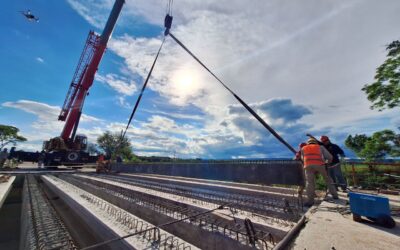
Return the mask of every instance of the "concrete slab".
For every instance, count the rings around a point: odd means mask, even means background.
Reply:
[[[150,189],[127,184],[100,178],[91,176],[83,175],[79,175],[79,177],[96,180],[102,182],[130,189],[131,190],[156,196],[172,201],[176,201],[180,203],[184,204],[190,207],[195,207],[200,209],[204,211],[213,209],[219,206],[218,204],[211,202],[202,202],[194,198],[188,198],[180,195],[163,192]],[[271,222],[274,218],[272,215],[270,218],[266,216],[254,216],[257,214],[252,212],[242,210],[241,212],[235,215],[235,219],[243,220],[247,218],[251,218],[251,221],[256,225],[261,227],[265,227],[269,229],[275,228],[276,230],[280,230],[285,232],[289,231],[293,224],[291,221],[286,224],[279,223],[273,224]],[[232,216],[232,212],[228,209],[219,210],[212,214],[220,216],[223,215],[221,218],[229,217],[233,220]]]
[[[383,249],[381,250],[398,249],[400,242],[400,237],[399,218],[395,218],[397,224],[394,229],[387,229],[371,223],[359,223],[352,220],[352,216],[346,203],[347,197],[342,194],[339,201],[331,202],[323,201],[318,207],[314,207],[306,214],[308,222],[291,245],[289,249],[297,250],[342,249],[352,249],[356,250],[373,249]]]
[[[127,225],[124,225],[116,220],[116,216],[112,216],[98,205],[95,205],[84,198],[92,197],[102,204],[101,206],[108,207],[110,211],[113,210],[114,215],[125,216],[127,220],[128,216],[132,221],[136,221],[142,225],[142,229],[154,227],[152,224],[145,221],[126,211],[115,206],[110,203],[64,181],[53,176],[42,176],[43,181],[50,186],[57,192],[63,195],[63,199],[67,200],[68,199],[71,204],[74,203],[76,208],[81,212],[86,214],[90,219],[91,223],[97,221],[98,226],[104,227],[102,231],[110,233],[111,238],[121,237],[131,233],[133,229],[129,229]],[[138,235],[133,237],[129,237],[117,242],[126,242],[126,247],[121,249],[152,249],[152,242],[143,240],[143,235]],[[159,229],[161,235],[165,236],[166,240],[162,241],[162,244],[168,241],[168,238],[172,238],[176,244],[183,244],[183,248],[187,247],[190,249],[198,249],[198,248],[168,233],[161,229]]]
[[[13,181],[14,183],[15,177],[16,176],[11,176],[6,182],[0,183],[0,208],[1,208],[4,202],[7,197],[7,196],[11,190],[12,186]]]

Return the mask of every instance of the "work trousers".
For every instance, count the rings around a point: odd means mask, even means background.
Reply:
[[[328,171],[329,175],[333,181],[337,190],[338,185],[339,186],[341,187],[343,191],[346,190],[347,186],[347,183],[342,173],[341,166],[340,162],[336,164],[328,167]]]
[[[314,202],[315,194],[315,174],[318,173],[324,178],[326,184],[327,184],[329,191],[332,196],[332,197],[337,198],[338,196],[337,192],[331,180],[326,171],[325,166],[321,165],[310,165],[305,168],[306,186],[307,203],[312,203]]]

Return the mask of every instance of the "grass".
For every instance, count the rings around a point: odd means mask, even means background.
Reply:
[[[375,189],[379,188],[384,189],[400,189],[400,178],[390,177],[392,176],[386,176],[383,174],[390,174],[400,176],[400,166],[380,165],[370,166],[366,164],[354,164],[354,173],[352,166],[348,164],[344,164],[342,167],[342,171],[344,175],[347,180],[348,186],[355,186],[360,187],[363,189]],[[324,180],[323,180],[322,176],[318,175],[317,174],[315,183],[317,190],[326,190],[327,187]]]
[[[349,186],[353,186],[362,187],[363,189],[392,188],[400,188],[400,178],[386,176],[383,174],[391,174],[400,176],[400,166],[382,165],[355,164],[354,165],[354,172],[352,165],[344,164],[342,167],[342,171],[346,178],[348,182]]]

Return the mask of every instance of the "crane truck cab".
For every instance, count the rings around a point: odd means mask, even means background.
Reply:
[[[88,142],[86,136],[81,134],[77,134],[72,141],[66,142],[60,137],[56,137],[44,142],[43,145],[43,150],[47,153],[43,164],[47,167],[56,167],[60,165],[73,166],[78,166],[82,165],[87,162],[89,158],[89,154],[87,151]]]

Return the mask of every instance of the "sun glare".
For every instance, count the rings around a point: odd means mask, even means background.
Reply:
[[[175,90],[181,95],[189,95],[194,94],[193,92],[197,91],[198,87],[198,77],[197,77],[195,72],[191,70],[180,70],[175,72],[173,79],[173,85]]]

